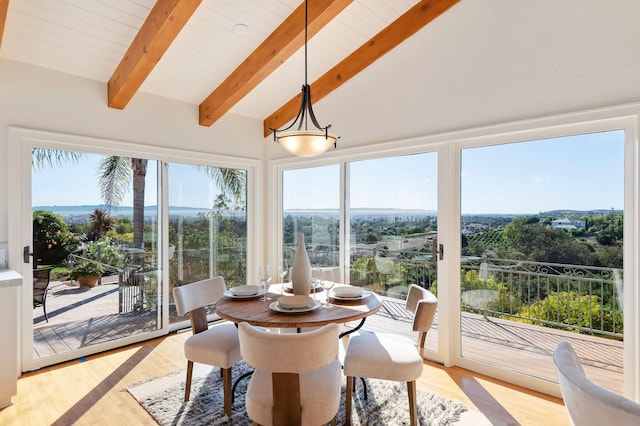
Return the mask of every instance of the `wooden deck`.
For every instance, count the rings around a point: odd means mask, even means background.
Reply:
[[[614,392],[622,393],[623,355],[622,342],[519,323],[467,313],[462,314],[462,345],[464,357],[543,378],[555,382],[556,374],[551,357],[558,343],[563,340],[569,341],[580,357],[590,378]],[[53,285],[47,303],[49,323],[44,322],[41,308],[34,309],[34,343],[33,354],[36,359],[46,358],[59,353],[71,351],[86,346],[156,329],[156,315],[154,310],[122,314],[117,314],[117,287],[107,283],[92,289],[77,289],[62,282]],[[411,330],[412,317],[404,308],[404,301],[383,297],[383,308],[375,315],[368,318],[364,326],[365,330],[397,333],[416,338],[416,333]],[[428,335],[426,347],[433,350],[437,347],[437,317]]]
[[[468,313],[462,313],[462,357],[556,382],[557,378],[552,358],[553,352],[560,341],[566,340],[573,346],[581,360],[588,376],[597,383],[616,393],[623,394],[623,343],[619,341],[552,329]],[[384,298],[383,308],[376,315],[369,317],[363,329],[371,331],[381,331],[402,334],[417,339],[417,334],[411,330],[412,324],[411,314],[405,310],[403,302],[396,299]],[[437,350],[437,315],[432,328],[428,334],[426,349]]]

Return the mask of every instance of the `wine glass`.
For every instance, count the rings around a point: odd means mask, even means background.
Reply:
[[[282,259],[279,261],[278,268],[278,273],[280,277],[281,289],[281,295],[283,294],[285,279],[285,278],[289,273],[288,262],[286,259]]]
[[[324,306],[327,308],[333,307],[329,301],[329,291],[333,288],[335,284],[333,274],[333,269],[322,269],[322,277],[321,286],[324,288],[326,297]]]
[[[313,298],[314,302],[317,300],[316,295],[316,290],[319,285],[320,279],[312,276],[311,281],[311,288],[310,290],[313,294]]]
[[[267,298],[266,294],[268,289],[268,284],[272,281],[271,266],[266,264],[264,265],[259,265],[258,279],[264,288],[264,292],[262,301],[271,300],[271,298]]]

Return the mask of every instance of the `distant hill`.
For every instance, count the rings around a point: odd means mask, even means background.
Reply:
[[[109,207],[105,205],[80,205],[78,206],[35,206],[32,210],[48,210],[60,215],[66,219],[85,219],[98,208],[109,212],[114,217],[132,217],[133,207],[129,206]],[[589,216],[607,214],[622,214],[622,210],[599,209],[591,210],[581,210],[559,209],[560,210],[547,211],[536,214],[512,214],[502,213],[480,214],[462,214],[466,218],[501,218],[505,219],[520,216],[562,217],[567,216]],[[437,212],[433,210],[407,209],[356,208],[350,211],[351,217],[385,217],[389,218],[398,217],[402,218],[411,217],[437,216]],[[284,211],[284,215],[301,216],[320,216],[339,217],[339,209],[292,209]],[[170,216],[179,215],[187,217],[196,217],[201,213],[205,213],[210,210],[203,208],[170,206]],[[157,206],[145,206],[145,217],[153,217],[157,215]],[[229,216],[237,216],[237,214],[229,214]]]
[[[133,214],[133,207],[129,206],[109,207],[105,205],[80,205],[78,206],[34,206],[31,210],[46,210],[51,211],[61,216],[66,219],[75,219],[86,218],[97,209],[101,209],[110,213],[111,216],[117,218],[125,217],[132,218]],[[179,215],[189,217],[195,217],[202,213],[206,213],[210,210],[202,208],[185,207],[169,206],[170,215]],[[145,217],[153,217],[157,216],[157,206],[145,206]]]
[[[112,217],[119,218],[125,217],[132,218],[133,211],[133,207],[129,206],[112,207],[111,209],[105,205],[80,205],[78,206],[34,206],[32,210],[48,210],[60,215],[68,222],[83,223],[89,221],[89,215],[98,208],[109,212]],[[404,209],[351,209],[351,217],[368,218],[382,217],[385,218],[394,218],[398,217],[402,218],[413,217],[436,216],[436,212],[428,210]],[[302,216],[325,216],[339,218],[339,210],[335,209],[292,209],[284,212],[285,215]],[[208,213],[207,209],[201,208],[170,206],[170,216],[180,215],[181,216],[195,218],[201,213]],[[157,206],[146,206],[145,211],[145,217],[151,218],[157,216]],[[229,217],[238,216],[238,213],[228,213]]]
[[[350,209],[351,216],[362,217],[411,217],[432,216],[436,216],[436,211],[430,210],[408,209],[358,208]],[[284,211],[284,215],[301,216],[339,216],[340,213],[338,209],[292,209]]]
[[[591,216],[609,214],[622,214],[624,210],[600,209],[596,209],[594,210],[558,210],[548,211],[540,213],[541,216],[567,216],[571,215],[586,216]]]

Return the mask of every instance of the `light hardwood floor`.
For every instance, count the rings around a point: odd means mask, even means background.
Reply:
[[[86,361],[72,361],[25,374],[18,380],[18,394],[14,399],[14,404],[0,411],[0,425],[6,425],[135,425],[156,424],[153,420],[125,390],[131,384],[183,369],[187,366],[183,356],[183,343],[191,332],[181,332],[108,352],[87,357]],[[519,425],[568,425],[569,421],[561,400],[527,390],[458,368],[447,368],[426,361],[423,375],[418,384],[419,388],[425,389],[459,401],[471,408],[481,412],[494,424]]]

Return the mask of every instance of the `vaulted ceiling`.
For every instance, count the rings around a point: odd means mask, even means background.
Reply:
[[[332,129],[342,137],[339,148],[394,140],[640,100],[640,57],[634,47],[640,39],[640,0],[459,0],[310,0],[309,72],[314,108],[322,125],[333,124]],[[194,106],[194,125],[208,126],[230,113],[261,120],[265,127],[276,127],[292,118],[299,105],[297,100],[304,77],[301,0],[39,0],[0,0],[0,57],[95,80],[109,86],[104,95],[104,104],[129,111],[143,92],[185,102]],[[234,34],[235,24],[246,24],[246,34]]]
[[[269,134],[269,127],[280,128],[296,116],[300,103],[300,94],[292,96],[292,91],[303,82],[303,57],[305,5],[297,0],[204,0],[122,0],[71,2],[63,1],[1,0],[0,18],[8,14],[6,47],[1,53],[6,57],[102,81],[108,80],[108,106],[123,110],[139,90],[199,105],[199,125],[210,126],[229,111],[264,119],[265,136]],[[446,11],[460,0],[401,0],[358,2],[350,0],[310,0],[308,32],[310,56],[309,75],[314,102],[320,100]],[[274,98],[283,104],[271,111]]]

